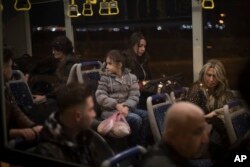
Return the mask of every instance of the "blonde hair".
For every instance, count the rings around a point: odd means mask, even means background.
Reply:
[[[204,77],[206,73],[209,68],[213,68],[214,70],[215,78],[217,79],[218,83],[212,93],[210,91],[210,93],[203,87],[202,87],[207,98],[207,107],[212,110],[222,107],[225,104],[226,100],[226,92],[229,90],[228,81],[226,77],[226,73],[225,69],[223,65],[220,61],[215,59],[211,59],[203,66],[199,74],[199,78],[198,81],[204,85]]]

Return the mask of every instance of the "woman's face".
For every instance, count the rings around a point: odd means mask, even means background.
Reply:
[[[133,46],[133,51],[137,54],[135,55],[141,56],[145,53],[146,47],[146,40],[145,39],[141,39],[138,43]]]
[[[65,57],[64,53],[61,51],[57,51],[59,50],[52,49],[52,54],[53,54],[55,59],[59,60],[63,60]]]
[[[204,81],[207,88],[213,88],[218,85],[218,81],[215,76],[215,72],[214,68],[207,68],[209,69],[205,72],[204,77]]]

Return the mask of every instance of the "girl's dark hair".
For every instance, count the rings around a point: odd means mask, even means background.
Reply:
[[[4,48],[3,55],[3,62],[4,64],[9,63],[9,61],[13,59],[13,53],[11,49],[9,48]]]
[[[73,46],[71,41],[65,36],[59,36],[55,38],[52,43],[52,48],[58,51],[60,51],[67,55],[68,54],[74,53],[73,52]]]
[[[108,52],[106,58],[108,58],[117,64],[120,63],[122,64],[122,71],[124,71],[125,67],[125,59],[124,57],[119,50],[112,50]]]
[[[142,32],[134,32],[130,37],[129,44],[129,48],[133,48],[134,45],[140,43],[138,42],[142,39],[146,40],[146,39]]]

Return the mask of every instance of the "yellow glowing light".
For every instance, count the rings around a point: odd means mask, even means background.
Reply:
[[[15,10],[20,11],[29,11],[31,8],[31,4],[29,0],[15,0],[14,7]]]
[[[213,0],[202,0],[202,8],[207,9],[214,9],[215,5]]]
[[[225,17],[227,15],[225,13],[221,13],[220,15],[221,17]]]
[[[220,25],[221,24],[224,24],[224,21],[223,20],[219,20]]]

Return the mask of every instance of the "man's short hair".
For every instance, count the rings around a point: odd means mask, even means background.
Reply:
[[[70,108],[81,104],[85,104],[86,100],[88,97],[92,96],[92,94],[91,90],[86,87],[85,85],[77,83],[72,83],[68,85],[63,85],[56,89],[56,98],[60,112],[62,112]]]

